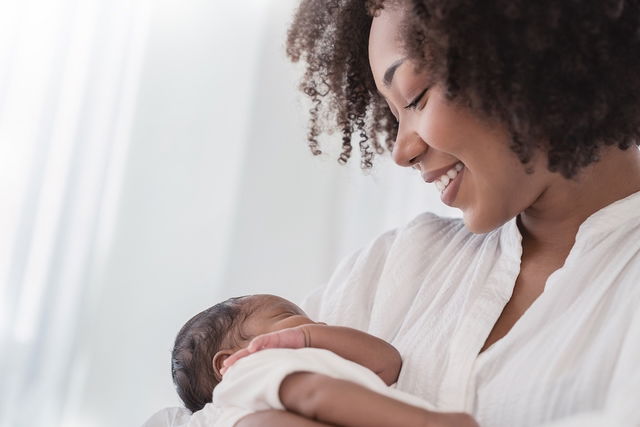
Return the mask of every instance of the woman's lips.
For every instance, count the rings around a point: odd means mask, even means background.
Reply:
[[[442,168],[426,172],[423,173],[422,176],[425,182],[430,183],[434,182],[435,180],[440,178],[443,175],[449,170],[454,167],[458,163],[462,163],[458,161],[455,162]]]
[[[457,196],[463,177],[466,167],[462,166],[464,167],[459,171],[457,175],[447,186],[441,193],[441,198],[442,202],[449,206],[453,206],[453,204]]]

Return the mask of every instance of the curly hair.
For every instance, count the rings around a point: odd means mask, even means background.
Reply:
[[[394,0],[406,9],[400,34],[407,55],[428,72],[434,81],[443,85],[448,100],[466,107],[479,116],[504,123],[511,136],[510,147],[524,165],[528,164],[536,150],[541,149],[547,154],[549,170],[571,179],[581,168],[598,161],[601,146],[616,145],[623,150],[640,143],[640,0],[497,0],[481,2],[473,0]],[[300,87],[313,101],[308,140],[313,153],[319,154],[318,135],[328,127],[320,118],[331,117],[342,133],[341,164],[350,158],[352,134],[358,133],[363,168],[371,167],[374,154],[384,151],[377,141],[382,135],[390,152],[397,130],[397,122],[376,90],[368,61],[368,37],[373,14],[392,0],[302,0],[288,33],[287,54],[294,63],[302,59],[307,66]]]
[[[176,391],[188,409],[193,412],[200,410],[208,403],[212,401],[212,393],[218,382],[214,374],[212,361],[214,356],[224,345],[228,345],[229,333],[245,318],[247,314],[239,303],[242,297],[237,297],[217,304],[199,313],[189,320],[181,329],[177,335],[171,357],[171,372]]]
[[[338,160],[344,164],[349,160],[352,148],[351,144],[352,134],[358,133],[362,168],[371,168],[375,153],[382,154],[384,149],[378,140],[378,134],[386,135],[386,147],[390,150],[397,131],[397,124],[375,87],[368,60],[368,42],[372,16],[365,7],[365,1],[316,0],[303,0],[298,9],[288,33],[287,54],[294,63],[302,59],[306,64],[306,70],[300,86],[301,90],[310,97],[313,105],[310,111],[310,128],[307,140],[313,154],[320,154],[318,137],[324,129],[321,112],[324,106],[325,112],[332,113],[342,136],[342,150]]]

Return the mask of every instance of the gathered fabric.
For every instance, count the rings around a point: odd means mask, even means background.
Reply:
[[[415,396],[386,385],[380,377],[368,368],[343,358],[328,350],[316,348],[304,348],[300,349],[271,349],[260,351],[238,361],[226,372],[224,380],[214,389],[212,407],[217,413],[213,418],[217,418],[216,427],[231,427],[243,416],[252,412],[271,409],[286,410],[279,397],[280,385],[287,376],[296,372],[310,372],[325,375],[333,378],[350,381],[375,392],[409,404],[430,410],[434,408],[428,403]],[[224,424],[219,420],[225,420]]]
[[[590,216],[580,227],[573,246],[563,266],[548,277],[543,292],[504,337],[480,353],[488,336],[510,298],[520,270],[522,239],[515,218],[488,234],[473,234],[466,229],[461,219],[444,218],[428,213],[422,214],[404,227],[387,232],[343,262],[327,285],[310,295],[301,306],[314,320],[361,329],[392,343],[403,355],[403,366],[396,388],[427,400],[439,411],[464,411],[472,414],[482,427],[505,426],[640,426],[640,195],[639,191],[607,206]]]
[[[365,367],[343,358],[328,350],[315,348],[303,348],[301,349],[269,349],[257,352],[239,360],[226,372],[224,378],[213,391],[213,402],[206,404],[204,408],[189,416],[188,411],[181,412],[174,408],[165,409],[152,417],[144,427],[233,427],[240,419],[254,412],[272,409],[285,410],[279,395],[280,385],[288,375],[298,372],[310,372],[324,375],[334,378],[350,381],[375,392],[411,405],[430,410],[434,409],[430,404],[413,395],[388,386],[384,382],[377,374]],[[173,416],[177,412],[181,417]]]

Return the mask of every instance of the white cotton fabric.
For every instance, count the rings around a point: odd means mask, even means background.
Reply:
[[[170,408],[165,408],[157,412],[148,419],[141,427],[175,427],[187,425],[191,417],[191,412],[185,408],[177,407],[168,407]]]
[[[174,415],[177,408],[168,409],[155,414],[143,427],[232,427],[244,416],[257,411],[272,409],[285,410],[279,398],[279,387],[287,375],[297,372],[312,372],[350,381],[384,395],[424,409],[433,409],[433,406],[415,396],[387,386],[377,374],[367,368],[343,358],[327,350],[314,348],[301,349],[271,349],[258,352],[239,360],[227,372],[213,393],[213,403],[208,404],[190,418],[182,413],[180,419],[166,415],[164,411]]]
[[[419,398],[386,385],[379,376],[367,368],[343,358],[328,350],[315,348],[303,348],[301,349],[271,349],[258,352],[237,362],[229,370],[222,381],[215,389],[213,395],[214,405],[222,408],[237,407],[253,411],[272,409],[285,410],[279,398],[279,387],[287,375],[297,372],[311,372],[353,382],[376,392],[412,405],[432,410],[433,406]]]
[[[184,408],[166,408],[153,415],[142,427],[233,427],[238,420],[251,413],[252,411],[236,407],[231,407],[221,408],[209,402],[200,410],[192,414],[190,411]]]
[[[397,387],[431,402],[441,411],[463,411],[472,413],[482,427],[550,426],[557,427],[582,426],[640,426],[640,192],[605,207],[588,218],[579,228],[574,245],[563,266],[548,278],[544,291],[505,336],[478,356],[480,350],[510,297],[520,269],[521,238],[515,218],[489,234],[475,235],[467,231],[460,219],[441,218],[432,214],[422,214],[405,227],[386,233],[342,264],[326,287],[311,295],[303,305],[310,316],[319,321],[361,329],[390,342],[400,351],[404,361]]]

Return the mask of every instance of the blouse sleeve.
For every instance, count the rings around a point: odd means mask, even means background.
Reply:
[[[457,218],[443,218],[431,213],[426,212],[419,215],[404,226],[382,234],[366,247],[350,256],[341,263],[326,286],[315,291],[303,302],[302,307],[312,319],[336,325],[347,326],[366,331],[385,339],[394,335],[386,330],[393,330],[403,322],[407,309],[414,303],[413,299],[423,282],[425,270],[429,268],[429,253],[439,254],[442,246],[453,236],[459,236],[463,225],[462,220]],[[394,309],[391,317],[390,307]],[[380,326],[381,322],[389,327]]]
[[[625,427],[640,426],[640,310],[637,310],[633,318],[625,340],[620,352],[618,363],[613,376],[605,405],[601,410],[578,414],[557,420],[540,427]]]
[[[381,235],[368,246],[356,252],[344,260],[335,271],[327,284],[311,293],[301,304],[306,313],[314,320],[329,323],[333,325],[346,326],[367,331],[369,326],[371,311],[382,271],[387,260],[390,249],[396,237],[397,231],[393,230]]]

